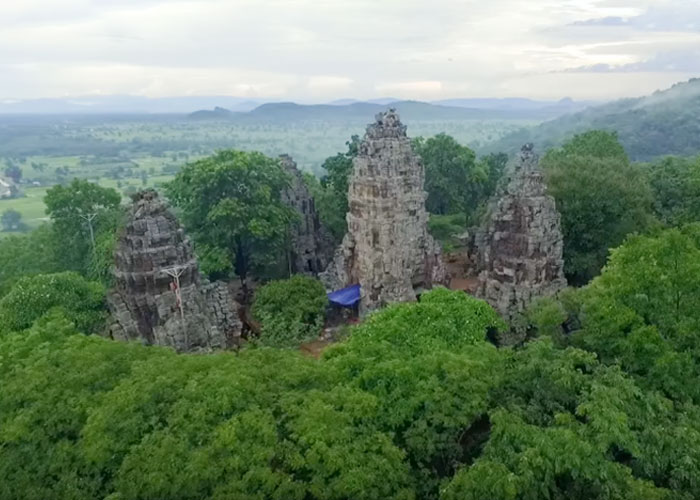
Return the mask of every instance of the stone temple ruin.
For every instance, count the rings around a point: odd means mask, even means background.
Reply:
[[[315,208],[314,199],[311,195],[296,164],[290,156],[281,154],[280,158],[282,167],[291,176],[291,183],[289,188],[282,192],[282,201],[298,213],[300,221],[291,228],[291,252],[289,256],[290,273],[300,273],[316,275],[326,268],[332,256],[334,248],[332,237],[325,227],[320,223],[319,216]]]
[[[349,211],[347,215],[348,231],[322,279],[328,288],[337,289],[354,284],[361,284],[360,310],[365,311],[375,309],[394,302],[415,300],[420,291],[446,282],[446,271],[442,261],[440,248],[427,231],[428,215],[425,208],[424,169],[420,159],[413,151],[405,128],[394,109],[376,115],[376,122],[368,126],[358,156],[354,159],[348,194]]]
[[[238,307],[223,282],[209,283],[201,280],[197,262],[190,242],[179,223],[155,191],[147,190],[135,195],[127,224],[116,245],[114,274],[115,285],[108,295],[108,305],[113,317],[106,335],[116,340],[140,340],[145,343],[172,347],[178,351],[205,351],[235,347],[240,339],[242,325],[238,316]]]
[[[493,306],[506,320],[510,320],[528,307],[535,298],[554,294],[565,287],[566,283],[563,273],[563,239],[560,227],[560,216],[556,209],[554,198],[546,194],[546,187],[538,165],[539,161],[531,144],[525,144],[516,161],[509,166],[494,201],[490,204],[485,224],[475,238],[479,257],[480,288],[477,294]]]

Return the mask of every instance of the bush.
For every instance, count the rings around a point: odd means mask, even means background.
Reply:
[[[105,290],[101,284],[88,281],[73,271],[53,274],[46,274],[23,278],[16,283],[7,295],[0,299],[0,329],[7,331],[18,331],[29,327],[53,308],[61,308],[81,332],[95,333],[102,328],[106,313],[104,304]]]
[[[254,318],[262,324],[261,341],[265,345],[281,347],[291,347],[315,338],[319,335],[324,321],[327,298],[323,285],[316,279],[301,275],[296,275],[289,279],[273,281],[260,288],[256,293],[252,311]]]

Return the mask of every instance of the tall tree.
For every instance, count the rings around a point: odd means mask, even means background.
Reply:
[[[658,218],[666,224],[676,226],[684,223],[700,221],[700,157],[691,159],[675,157],[667,157],[647,165],[647,171],[650,183],[654,196],[654,209]]]
[[[570,282],[578,285],[586,283],[600,271],[605,262],[609,249],[618,246],[628,234],[646,229],[653,225],[652,205],[653,201],[651,190],[643,171],[637,166],[631,164],[614,134],[601,131],[592,131],[575,137],[560,148],[549,151],[542,160],[542,167],[546,177],[549,191],[555,197],[558,210],[561,214],[564,243],[565,272]]]
[[[360,139],[359,135],[353,135],[350,140],[346,142],[347,151],[330,157],[323,162],[322,167],[326,172],[321,181],[322,191],[315,187],[313,182],[307,182],[314,193],[320,217],[324,223],[331,231],[337,240],[341,239],[347,230],[345,218],[348,208],[348,194],[349,178],[352,172],[353,160],[359,153]]]
[[[475,153],[469,148],[460,144],[450,136],[442,133],[428,139],[418,138],[413,141],[414,150],[422,157],[425,168],[425,188],[428,195],[426,203],[426,207],[429,212],[440,215],[474,211],[480,202],[487,174],[481,163],[476,163]]]
[[[64,269],[73,270],[87,273],[95,254],[96,247],[103,234],[114,233],[120,222],[121,212],[120,207],[121,197],[117,191],[111,188],[105,188],[86,180],[74,179],[68,186],[57,185],[48,190],[44,199],[47,214],[52,219],[55,235],[64,251],[61,256],[64,261]]]
[[[293,210],[281,203],[280,192],[289,185],[289,178],[277,161],[260,153],[225,150],[208,157],[186,165],[166,187],[168,197],[181,210],[184,224],[193,235],[200,255],[203,259],[203,271],[210,273],[224,273],[233,268],[244,285],[252,269],[271,263],[288,244],[288,227],[295,217]]]
[[[508,155],[504,153],[491,153],[479,159],[481,166],[480,168],[485,172],[487,177],[483,187],[483,196],[486,200],[495,193],[497,186],[505,171],[508,161]]]

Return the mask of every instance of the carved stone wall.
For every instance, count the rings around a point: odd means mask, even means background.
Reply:
[[[485,224],[477,236],[476,243],[478,249],[481,287],[478,294],[493,306],[507,321],[527,308],[534,299],[553,294],[565,287],[566,283],[563,273],[563,239],[560,226],[560,216],[556,209],[554,198],[546,194],[546,186],[538,165],[539,160],[530,144],[525,144],[516,159],[508,168],[497,193],[489,207]]]
[[[108,303],[112,316],[107,335],[116,340],[139,340],[145,343],[168,346],[180,351],[194,351],[231,348],[240,340],[241,324],[237,312],[238,307],[224,284],[201,282],[197,263],[190,242],[179,223],[155,191],[148,190],[135,194],[128,221],[118,240],[115,251],[114,286],[108,294]],[[174,279],[166,270],[178,270],[182,310],[178,305]]]
[[[361,286],[361,309],[366,311],[394,302],[415,300],[417,292],[446,282],[446,271],[442,261],[440,248],[427,231],[428,215],[425,208],[424,169],[419,157],[413,151],[405,128],[394,109],[376,116],[376,121],[368,126],[357,157],[353,160],[353,169],[349,182],[348,200],[349,210],[347,215],[348,231],[340,247],[336,250],[332,263],[322,277],[327,287],[336,289],[358,282]]]
[[[292,273],[299,273],[317,275],[326,268],[332,256],[334,245],[332,237],[325,227],[320,222],[318,213],[315,207],[315,201],[308,189],[296,164],[289,155],[281,155],[280,158],[282,166],[292,179],[290,187],[282,192],[282,201],[297,212],[300,219],[291,229],[292,251],[289,257]]]

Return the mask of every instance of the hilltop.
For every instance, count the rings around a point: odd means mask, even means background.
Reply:
[[[649,96],[625,99],[589,108],[579,112],[562,116],[529,129],[522,129],[486,146],[484,151],[502,151],[515,152],[524,142],[534,142],[540,151],[560,144],[572,135],[591,129],[603,129],[617,132],[621,142],[632,159],[638,161],[646,161],[663,155],[694,155],[700,153],[700,79],[693,79],[687,82],[679,83],[666,90],[656,92]]]

